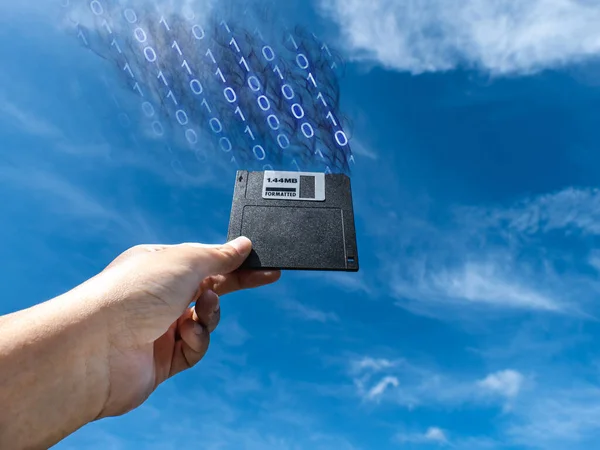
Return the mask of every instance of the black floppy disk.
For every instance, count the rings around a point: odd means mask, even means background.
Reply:
[[[264,269],[339,271],[355,272],[359,270],[358,256],[350,178],[343,174],[328,174],[316,172],[295,172],[269,171],[259,172],[237,171],[228,235],[228,241],[246,235],[253,243],[253,251],[243,265],[242,269],[266,270]]]

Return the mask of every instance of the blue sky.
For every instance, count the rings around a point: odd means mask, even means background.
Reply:
[[[286,273],[277,285],[222,298],[222,319],[206,358],[194,369],[164,384],[143,407],[126,416],[90,424],[56,448],[359,449],[590,449],[600,440],[600,363],[598,313],[600,258],[599,124],[600,100],[600,7],[593,2],[560,0],[494,1],[490,0],[401,2],[386,0],[299,0],[276,6],[283,20],[308,24],[340,50],[349,63],[341,83],[343,111],[351,118],[352,147],[356,160],[352,175],[361,266],[359,274]],[[62,22],[58,2],[0,2],[0,35],[0,163],[2,266],[0,277],[4,292],[0,313],[14,311],[55,296],[100,271],[116,254],[137,243],[223,242],[227,231],[234,167],[220,162],[191,160],[173,171],[164,145],[147,145],[140,136],[119,127],[119,109],[106,90],[128,98],[102,77],[107,64],[80,46]],[[205,2],[172,2],[201,11]]]

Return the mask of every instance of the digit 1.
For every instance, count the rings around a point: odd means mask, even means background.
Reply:
[[[213,63],[217,64],[216,63],[216,60],[213,55],[211,50],[209,48],[206,53],[206,56],[210,56],[211,60],[212,58]]]
[[[117,51],[118,51],[120,55],[122,52],[116,40],[117,39],[113,39],[111,43],[111,47],[112,46],[116,47]]]
[[[317,94],[317,99],[320,99],[325,107],[326,105],[327,107],[327,103],[324,98],[321,92],[319,92],[318,96]]]
[[[250,71],[249,67],[244,57],[242,57],[240,61],[240,64],[243,64],[245,68],[248,71],[246,72],[250,72]]]
[[[321,46],[321,50],[325,50],[328,54],[330,57],[331,55],[330,51],[328,47],[325,43],[324,43],[322,47]]]
[[[184,58],[183,64],[182,62],[182,67],[184,67],[187,71],[190,76],[192,73],[192,72],[186,60]]]
[[[165,86],[168,86],[168,83],[162,72],[163,71],[159,71],[157,78],[162,80]]]
[[[226,29],[228,33],[231,33],[231,31],[226,22],[223,20],[222,22],[221,20],[221,25]]]
[[[239,106],[237,106],[235,112],[237,114],[239,114],[242,120],[243,121],[245,122],[246,120],[244,115]]]
[[[134,78],[134,75],[128,63],[126,63],[123,69],[123,70],[128,71],[129,75],[130,73],[131,78]]]
[[[279,65],[276,65],[273,71],[278,74],[281,80],[284,80],[284,78],[279,67],[277,66]]]
[[[85,46],[89,46],[88,42],[85,36],[81,30],[80,28],[78,31],[78,37],[81,38]]]
[[[102,23],[102,24],[106,29],[109,34],[112,34],[112,31],[106,19],[104,19]]]
[[[160,23],[164,25],[167,31],[170,31],[170,29],[164,17],[165,16],[162,16],[159,22]]]
[[[172,91],[170,89],[168,95],[167,93],[167,98],[169,98],[170,97],[173,101],[175,105],[179,105],[178,104],[174,96]]]
[[[332,121],[333,125],[333,126],[337,126],[337,122],[334,117],[331,111],[329,111],[326,117]]]
[[[315,79],[313,75],[311,74],[313,73],[309,73],[308,77],[307,79],[313,83],[314,87],[317,87],[317,84]]]
[[[297,171],[299,171],[300,173],[301,170],[296,160],[294,159],[293,158],[292,165],[295,165],[297,169]]]
[[[207,109],[209,113],[211,113],[211,109],[206,100],[207,99],[203,99],[203,102],[202,100],[201,105],[205,106]]]
[[[223,82],[226,83],[225,77],[223,75],[220,68],[218,66],[217,68],[217,72],[216,70],[215,75],[219,75]]]
[[[242,52],[241,51],[237,43],[237,42],[233,36],[230,42],[230,45],[233,45],[238,53]]]
[[[139,86],[138,82],[136,82],[133,87],[133,89],[138,91],[143,98],[144,96],[144,95],[141,90]]]
[[[248,133],[252,139],[253,140],[255,140],[255,138],[249,126],[247,126],[244,131],[244,133]]]
[[[296,42],[293,36],[293,35],[290,34],[289,39],[291,41],[297,51],[299,48],[299,47]]]
[[[174,50],[175,48],[181,57],[182,55],[182,53],[180,48],[177,42],[178,41],[173,41],[172,47]]]

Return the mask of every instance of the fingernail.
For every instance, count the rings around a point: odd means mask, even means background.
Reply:
[[[205,327],[198,323],[199,322],[194,322],[194,331],[197,335],[201,335],[205,334]]]
[[[220,310],[220,305],[218,305],[214,308],[213,313],[214,314],[215,314],[219,312]]]
[[[241,254],[248,253],[250,248],[251,248],[251,242],[247,237],[243,236],[241,236],[229,242],[229,246],[230,245],[234,248]],[[250,245],[247,244],[250,243]]]

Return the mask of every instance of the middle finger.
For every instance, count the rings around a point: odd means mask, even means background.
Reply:
[[[220,304],[219,295],[211,289],[205,289],[196,302],[194,308],[193,319],[204,326],[208,331],[210,333],[214,331],[220,320]]]

